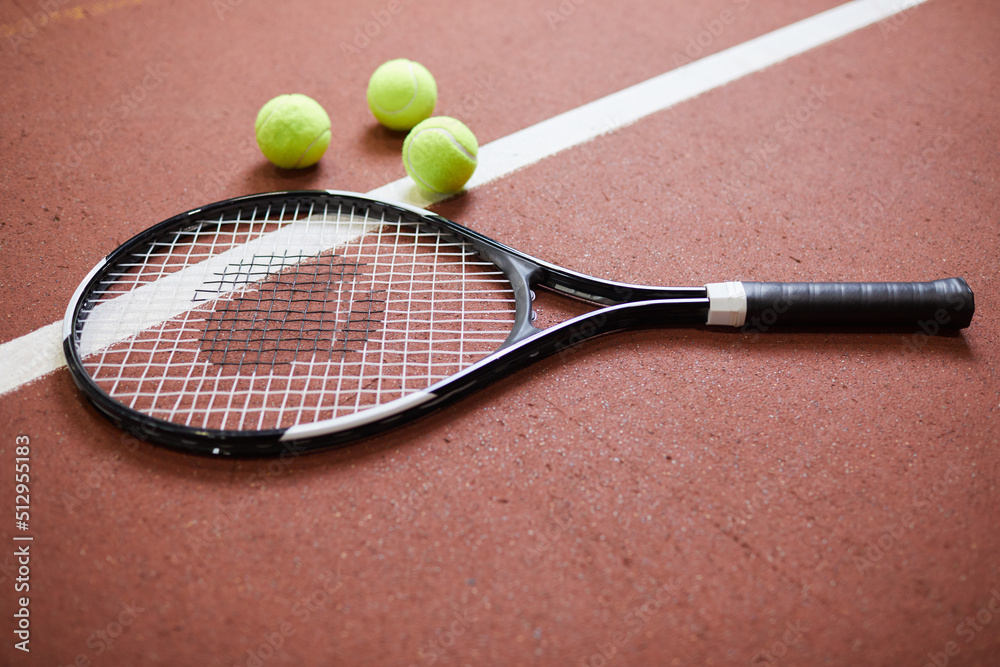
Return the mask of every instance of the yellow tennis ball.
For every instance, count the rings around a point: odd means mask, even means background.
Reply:
[[[411,178],[421,186],[437,194],[450,194],[460,191],[477,167],[478,143],[473,133],[461,122],[453,118],[441,116],[424,120],[413,128],[404,141],[402,152],[404,167]]]
[[[432,115],[437,99],[437,87],[434,77],[423,65],[406,59],[395,59],[384,63],[375,70],[370,79],[367,91],[368,106],[375,117],[382,125],[394,130],[409,130]]]
[[[318,102],[303,94],[287,94],[274,97],[262,107],[256,118],[255,130],[258,146],[267,159],[281,168],[303,168],[315,164],[324,154],[331,140],[331,124],[329,116]]]

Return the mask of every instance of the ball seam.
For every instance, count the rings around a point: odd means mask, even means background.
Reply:
[[[474,163],[477,163],[477,156],[472,154],[457,138],[453,133],[445,128],[438,127],[422,129],[414,138],[426,132],[439,132],[443,134],[449,139],[453,146],[457,148],[461,153]]]
[[[444,194],[433,188],[418,174],[411,161],[409,153],[412,143],[408,143],[404,155],[404,159],[409,169],[407,170],[411,177],[428,190],[437,194]]]
[[[409,172],[412,177],[431,192],[438,194],[448,194],[430,186],[418,173],[411,162],[409,153],[414,141],[418,139],[421,134],[428,132],[439,132],[445,135],[456,148],[471,161],[474,165],[478,165],[477,155],[473,155],[450,131],[444,128],[425,128],[410,137],[407,145],[407,149],[404,155],[404,159],[409,167]]]
[[[288,101],[289,96],[283,95],[280,100],[271,110],[268,115],[260,124],[256,129],[256,132],[259,133],[267,124],[276,111]]]
[[[393,111],[386,109],[376,101],[374,103],[383,114],[391,116],[405,112],[416,103],[418,96],[420,83],[412,67],[412,61],[407,65],[413,81],[413,93],[411,98],[405,106],[397,110]]]
[[[314,139],[306,148],[299,157],[295,163],[294,168],[298,168],[302,161],[309,152],[324,135],[332,133],[330,129],[325,129],[314,138]]]

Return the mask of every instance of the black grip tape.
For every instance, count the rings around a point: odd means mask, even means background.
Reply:
[[[771,327],[828,325],[841,326],[883,326],[931,329],[960,329],[969,326],[974,312],[974,294],[963,278],[950,278],[926,282],[896,283],[800,283],[742,282],[747,298],[747,314],[744,328],[755,328],[761,331]]]

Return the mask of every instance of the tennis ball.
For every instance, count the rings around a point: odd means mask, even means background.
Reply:
[[[386,62],[377,68],[370,79],[367,91],[368,106],[375,117],[382,125],[394,130],[409,130],[422,121],[431,116],[437,101],[437,85],[431,73],[421,64],[405,59],[397,59]]]
[[[286,168],[303,168],[315,164],[324,154],[331,140],[331,123],[328,115],[319,103],[307,96],[300,94],[278,95],[266,103],[257,115],[255,129],[258,146],[267,159],[279,167]]]
[[[450,194],[460,191],[477,167],[478,144],[475,136],[464,124],[453,118],[441,116],[424,120],[413,128],[404,141],[402,152],[404,167],[411,178],[421,186],[437,194]]]

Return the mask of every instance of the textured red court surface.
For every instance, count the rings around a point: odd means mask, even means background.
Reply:
[[[282,460],[221,461],[182,455],[124,437],[82,400],[64,368],[0,397],[0,648],[4,665],[730,665],[994,665],[1000,663],[1000,465],[1000,319],[1000,8],[994,0],[934,0],[442,203],[435,210],[520,249],[580,271],[630,282],[691,285],[723,280],[922,280],[963,275],[977,294],[973,325],[959,334],[927,338],[921,331],[739,334],[701,328],[629,333],[594,341],[566,359],[552,358],[423,422],[343,450]],[[237,194],[317,186],[366,192],[405,175],[398,156],[403,137],[376,127],[363,101],[367,77],[383,60],[407,56],[428,66],[442,91],[437,113],[462,117],[484,144],[678,66],[834,7],[837,0],[713,0],[459,3],[224,0],[20,0],[0,5],[2,342],[11,341],[59,319],[78,282],[101,257],[141,229],[183,210]],[[253,118],[266,99],[283,92],[303,92],[322,102],[334,120],[332,148],[316,168],[293,174],[269,167],[252,142]],[[15,529],[15,447],[18,436],[30,438],[30,529]],[[15,649],[18,599],[30,596],[30,654]],[[28,574],[21,576],[15,550],[30,543]],[[374,16],[385,21],[373,38],[357,38]]]

